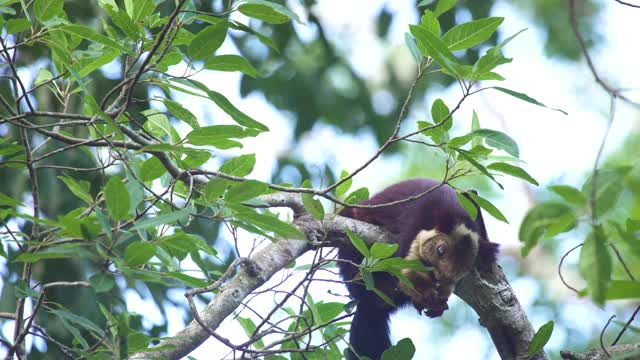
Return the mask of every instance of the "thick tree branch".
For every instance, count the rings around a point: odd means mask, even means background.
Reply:
[[[252,292],[265,283],[277,272],[287,266],[294,260],[315,246],[351,246],[344,230],[346,228],[361,236],[369,245],[377,241],[390,242],[392,237],[377,226],[347,218],[331,215],[321,222],[308,215],[297,217],[296,224],[306,236],[307,241],[297,240],[281,240],[271,244],[257,252],[249,260],[252,266],[241,266],[231,280],[222,286],[221,290],[199,314],[204,323],[213,331],[218,328],[222,321],[241,305],[242,301]],[[527,358],[527,347],[535,332],[499,266],[495,265],[487,269],[479,269],[466,277],[459,283],[456,293],[475,310],[479,316],[480,322],[489,331],[499,353],[503,359]],[[136,354],[133,359],[164,358],[177,359],[185,356],[202,344],[210,334],[196,322],[192,321],[188,326],[173,337],[159,343],[164,350]],[[301,206],[298,194],[287,194],[264,199],[273,206],[290,205]],[[532,357],[534,359],[546,359],[544,352]]]
[[[486,268],[477,268],[458,283],[455,294],[471,306],[479,316],[479,323],[488,330],[501,359],[533,359],[538,360],[547,359],[546,353],[542,352],[530,357],[528,355],[528,346],[535,333],[524,310],[521,306],[514,292],[506,278],[500,266],[495,263]]]
[[[625,345],[620,345],[608,347],[607,351],[611,356],[607,355],[602,349],[594,349],[586,352],[562,351],[560,353],[562,359],[571,360],[601,360],[613,358],[622,359],[637,359],[640,355],[640,344],[623,344]]]

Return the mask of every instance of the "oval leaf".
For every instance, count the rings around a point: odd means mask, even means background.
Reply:
[[[124,253],[124,260],[126,265],[133,267],[137,267],[145,264],[155,255],[156,251],[156,247],[154,244],[147,242],[135,242],[128,245]]]
[[[225,200],[231,202],[242,202],[256,197],[263,194],[268,190],[268,186],[264,183],[256,180],[247,180],[236,185],[230,188],[227,192],[225,196]]]
[[[519,149],[517,143],[511,138],[506,134],[499,131],[488,129],[479,129],[472,132],[473,135],[479,136],[485,139],[487,145],[497,149],[502,150],[515,157],[519,159]]]
[[[543,348],[546,344],[550,338],[553,331],[554,325],[554,321],[549,321],[541,327],[534,336],[528,348],[528,353],[530,356],[534,355],[543,350]]]
[[[143,181],[151,181],[156,179],[160,177],[168,171],[166,169],[158,158],[153,156],[143,162],[140,168],[139,178]]]
[[[112,218],[117,221],[126,218],[128,214],[130,206],[130,195],[123,181],[118,176],[114,176],[109,179],[105,187],[104,192],[107,207]]]
[[[524,170],[521,168],[507,163],[499,162],[497,163],[493,163],[487,166],[487,168],[492,170],[501,172],[524,180],[534,185],[538,186],[540,184]]]
[[[594,231],[588,235],[580,252],[579,267],[580,272],[587,283],[589,295],[594,303],[600,306],[604,305],[608,284],[611,278],[612,268],[612,264],[610,255],[607,249],[605,236],[601,227],[596,227]]]
[[[212,70],[234,72],[239,71],[254,78],[257,76],[258,72],[248,60],[240,56],[236,55],[222,55],[209,58],[204,65],[204,68]]]
[[[476,20],[458,25],[452,28],[443,35],[442,40],[447,46],[450,51],[454,51],[463,50],[485,41],[490,38],[504,19],[500,17],[491,17]]]
[[[225,21],[220,21],[219,23],[207,26],[195,35],[188,47],[188,55],[194,60],[201,60],[213,54],[223,43],[226,37],[228,27],[228,23]]]
[[[481,208],[485,210],[491,215],[495,218],[506,223],[508,223],[506,218],[492,203],[478,195],[472,192],[467,193]]]

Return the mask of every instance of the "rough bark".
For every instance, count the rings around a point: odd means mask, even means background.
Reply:
[[[533,359],[538,360],[547,359],[546,353],[542,352],[532,356],[528,356],[528,346],[535,333],[524,310],[521,306],[513,290],[507,280],[500,266],[496,264],[485,268],[477,268],[460,281],[454,293],[472,307],[479,317],[479,323],[488,330],[501,359]]]
[[[586,360],[623,359],[640,359],[640,344],[626,344],[613,346],[607,348],[608,355],[601,349],[593,349],[587,352],[561,351],[561,355],[562,359],[571,360]]]
[[[199,314],[202,319],[214,331],[241,303],[249,294],[263,284],[276,273],[298,257],[315,246],[351,246],[344,230],[346,228],[360,235],[369,245],[376,241],[391,242],[391,237],[376,226],[355,220],[336,216],[328,216],[322,223],[306,215],[298,218],[295,222],[305,235],[307,240],[281,240],[267,246],[254,254],[251,258],[251,268],[240,267],[235,276],[224,285],[221,290]],[[495,265],[487,269],[478,269],[466,277],[459,283],[455,293],[474,309],[479,316],[480,324],[488,330],[502,359],[528,359],[527,347],[534,334],[533,329],[500,267]],[[184,357],[204,342],[210,335],[193,320],[187,327],[172,337],[161,342],[153,351],[135,354],[131,359],[144,359],[155,358],[178,359]],[[531,359],[547,359],[546,354],[540,352]],[[278,199],[283,203],[288,201]]]

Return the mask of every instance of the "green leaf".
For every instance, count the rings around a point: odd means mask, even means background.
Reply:
[[[439,38],[441,29],[440,28],[440,24],[436,16],[433,12],[429,10],[425,10],[421,18],[420,25],[435,36]]]
[[[178,272],[170,271],[165,273],[167,275],[184,283],[185,284],[190,286],[196,288],[206,287],[210,283],[199,278],[194,277]]]
[[[92,276],[89,280],[91,285],[97,293],[108,292],[114,287],[115,283],[113,277],[110,273],[97,273]]]
[[[113,49],[105,49],[100,56],[82,59],[75,64],[74,67],[77,71],[80,77],[85,77],[94,71],[105,65],[109,64],[119,56],[122,55],[120,51]]]
[[[13,34],[21,32],[27,30],[31,28],[31,22],[24,18],[18,18],[16,19],[9,19],[6,23],[6,30],[7,34]]]
[[[427,136],[431,138],[435,144],[439,144],[443,142],[447,134],[446,133],[442,126],[437,126],[430,122],[426,121],[417,121],[417,129],[424,129],[420,131],[422,135]]]
[[[149,109],[141,112],[147,119],[143,126],[145,130],[151,133],[155,136],[159,138],[166,136],[170,139],[171,143],[177,143],[181,140],[180,136],[170,123],[166,115],[154,109]]]
[[[448,141],[447,142],[446,144],[448,148],[459,148],[465,145],[477,137],[473,134],[467,134],[462,136],[456,137]]]
[[[606,299],[609,300],[636,299],[640,299],[640,282],[629,280],[612,280],[609,284],[609,286],[606,292]]]
[[[213,54],[222,44],[226,38],[228,27],[228,22],[222,21],[216,24],[207,26],[195,35],[188,47],[188,53],[192,60],[202,60]]]
[[[81,180],[79,181],[67,176],[58,176],[59,179],[62,180],[69,189],[74,195],[82,200],[88,204],[92,204],[93,202],[92,196],[90,194],[90,182]]]
[[[351,242],[358,251],[359,252],[365,257],[371,257],[371,253],[370,253],[369,249],[363,239],[356,234],[345,228],[345,230]]]
[[[510,95],[519,99],[530,103],[536,105],[560,112],[566,115],[568,115],[568,113],[563,110],[559,109],[553,108],[548,107],[542,103],[534,99],[523,93],[521,93],[508,89],[501,87],[490,87],[492,88],[500,91]]]
[[[140,242],[134,242],[128,245],[124,253],[124,260],[127,265],[131,267],[138,267],[147,263],[156,253],[156,247],[153,243],[138,241]]]
[[[534,185],[538,186],[540,184],[524,170],[521,168],[507,163],[500,162],[496,163],[493,163],[487,166],[488,169],[504,173],[524,180]]]
[[[193,80],[189,80],[189,83],[193,84],[199,89],[206,92],[208,97],[221,109],[230,116],[234,121],[240,125],[262,131],[269,131],[268,127],[250,117],[239,110],[225,97],[220,93],[210,90],[203,83]]]
[[[512,61],[512,59],[506,58],[501,54],[501,48],[503,47],[514,38],[527,29],[523,29],[518,32],[502,41],[500,44],[493,47],[488,50],[473,66],[472,77],[478,78],[484,74],[489,72],[496,67],[502,64],[508,63]]]
[[[456,5],[457,0],[439,0],[435,10],[434,13],[435,16],[438,17],[442,14],[448,11]]]
[[[154,0],[125,0],[125,8],[127,13],[133,21],[137,21],[145,18],[152,14],[155,7]]]
[[[145,218],[139,221],[132,227],[128,230],[132,231],[144,229],[152,227],[154,228],[163,225],[170,225],[176,222],[181,221],[186,221],[192,210],[188,208],[183,209],[166,213],[149,218]]]
[[[276,11],[269,6],[253,4],[242,4],[238,9],[241,13],[247,16],[264,21],[268,23],[275,24],[280,24],[285,23],[289,21],[289,17]]]
[[[580,207],[584,207],[587,201],[584,195],[577,189],[573,187],[566,185],[555,185],[547,187],[552,191],[561,196],[564,200],[570,204]]]
[[[371,257],[378,259],[385,259],[391,257],[395,253],[398,248],[398,244],[394,244],[380,243],[377,242],[372,245],[370,249]]]
[[[441,127],[445,132],[451,129],[452,123],[452,119],[449,108],[446,105],[442,100],[438,98],[433,102],[431,110],[431,114],[434,124],[437,124],[447,119],[445,123]]]
[[[33,11],[35,16],[40,22],[44,22],[53,18],[62,13],[63,11],[64,0],[35,0],[33,4]]]
[[[60,318],[74,323],[84,329],[89,330],[97,334],[101,337],[104,335],[104,331],[100,327],[90,320],[86,318],[70,312],[62,310],[51,310],[47,311]]]
[[[128,14],[124,11],[118,9],[117,5],[113,4],[105,4],[103,7],[108,14],[111,18],[113,22],[129,39],[133,40],[137,40],[140,36],[140,32],[137,26]]]
[[[314,199],[314,194],[302,193],[301,196],[304,208],[308,212],[315,218],[318,220],[324,220],[324,209],[322,204],[319,199]],[[308,179],[302,183],[302,187],[308,189],[312,188],[311,184]]]
[[[243,31],[254,36],[258,38],[259,41],[270,48],[276,53],[281,53],[278,47],[272,39],[237,21],[231,20],[231,27],[236,30]]]
[[[143,162],[140,168],[139,176],[141,180],[146,182],[154,180],[164,175],[167,171],[161,161],[155,156],[151,156],[151,157]]]
[[[189,144],[201,146],[212,146],[224,149],[227,141],[232,138],[238,139],[253,135],[242,127],[235,125],[211,125],[213,126],[200,127],[193,130],[185,136]],[[240,143],[238,143],[239,147],[243,147]]]
[[[252,171],[255,165],[256,159],[254,154],[246,154],[231,159],[227,161],[220,167],[219,171],[225,174],[241,177],[249,175]]]
[[[234,208],[234,214],[237,219],[245,221],[254,226],[256,226],[268,232],[272,232],[277,235],[289,239],[305,239],[304,235],[297,227],[292,224],[285,222],[270,214],[264,214],[258,213],[251,209],[244,207]]]
[[[220,55],[211,57],[205,62],[204,67],[206,69],[221,71],[225,71],[232,72],[239,71],[256,79],[258,72],[248,60],[243,57],[236,55]]]
[[[192,253],[199,250],[214,256],[218,253],[199,236],[186,233],[176,228],[176,232],[172,235],[164,236],[155,240],[156,244],[164,247],[170,250],[178,250],[185,253]]]
[[[495,218],[506,223],[508,223],[506,218],[492,203],[478,195],[472,192],[467,193],[476,203],[476,204],[486,211]]]
[[[20,145],[15,142],[7,143],[3,143],[1,142],[5,139],[0,139],[0,156],[8,157],[19,152],[24,151],[24,147]]]
[[[42,260],[55,259],[69,259],[77,256],[78,255],[67,251],[56,251],[50,250],[46,251],[31,253],[22,253],[16,257],[15,261],[18,262],[34,263]]]
[[[124,219],[128,216],[130,205],[130,196],[126,187],[119,176],[113,176],[108,181],[104,189],[104,194],[107,207],[112,218],[117,221],[118,220]]]
[[[8,206],[13,207],[24,206],[22,203],[16,200],[9,196],[2,193],[0,193],[0,206]],[[2,220],[1,217],[0,220]]]
[[[597,305],[602,306],[605,301],[608,285],[611,277],[612,269],[611,259],[606,244],[606,238],[602,228],[598,226],[587,237],[581,250],[579,262],[579,269],[588,286],[588,291],[593,302]]]
[[[359,203],[369,198],[369,192],[368,188],[364,187],[363,187],[356,190],[351,193],[345,198],[344,202],[350,204],[354,204]]]
[[[550,228],[555,228],[555,233],[571,230],[576,224],[567,224],[563,221],[563,217],[567,214],[573,214],[572,209],[567,205],[560,203],[546,202],[537,205],[528,211],[523,220],[520,226],[519,233],[519,240],[525,243],[521,251],[523,256],[527,256],[531,249],[536,246],[539,240],[548,232]],[[558,225],[554,224],[565,224],[563,231],[558,231]]]
[[[246,318],[239,316],[236,319],[245,332],[246,336],[250,338],[253,336],[255,331],[256,331],[257,327],[253,321],[249,318]],[[251,344],[253,345],[258,349],[264,348],[264,343],[262,339],[259,339],[259,340]]]
[[[519,149],[517,144],[514,140],[504,133],[495,130],[487,129],[479,129],[472,132],[473,135],[479,136],[485,139],[487,145],[497,149],[502,150],[513,156],[517,158],[519,157]]]
[[[215,178],[208,181],[203,190],[204,191],[205,199],[210,202],[212,202],[216,200],[222,196],[229,185],[229,181],[221,178]]]
[[[200,127],[197,119],[194,114],[193,114],[179,103],[175,101],[165,98],[163,101],[165,106],[166,106],[168,111],[172,113],[175,117],[181,120],[190,125],[192,129],[196,129]]]
[[[415,38],[409,33],[405,33],[405,41],[406,45],[409,50],[412,57],[416,62],[419,66],[421,64],[422,58],[423,57],[418,48],[417,45]]]
[[[459,77],[459,69],[460,65],[458,64],[456,59],[443,42],[423,27],[416,25],[410,25],[410,30],[413,36],[417,39],[419,47],[424,56],[431,56],[437,64],[439,64],[442,68],[455,77]]]
[[[549,321],[538,329],[537,333],[534,336],[529,345],[528,350],[528,355],[532,356],[542,351],[544,347],[547,343],[551,336],[554,328],[554,321]]]
[[[576,227],[577,221],[576,214],[572,212],[568,212],[561,215],[554,219],[547,227],[544,236],[545,239],[549,239],[561,233],[566,232]]]
[[[61,26],[59,29],[67,33],[86,39],[90,41],[99,43],[108,47],[125,52],[133,56],[136,54],[130,49],[124,46],[118,42],[107,37],[86,26],[75,24]]]
[[[118,315],[117,330],[115,338],[115,341],[117,345],[118,356],[116,357],[119,359],[124,359],[128,358],[129,348],[128,338],[129,334],[129,317],[127,312],[123,311]]]
[[[410,338],[405,338],[401,340],[396,344],[392,346],[383,352],[381,360],[411,360],[416,350]]]
[[[227,192],[225,196],[225,200],[229,202],[235,202],[239,203],[248,200],[252,199],[263,194],[268,190],[268,186],[264,183],[256,180],[247,180],[231,187]]]
[[[370,271],[373,272],[384,271],[394,273],[394,274],[402,270],[413,270],[419,272],[424,272],[431,271],[433,268],[425,266],[421,261],[417,260],[409,260],[399,257],[393,257],[377,261],[374,265],[370,267]]]
[[[343,183],[336,187],[336,195],[337,197],[341,197],[347,193],[347,192],[350,188],[352,184],[353,179],[349,177],[349,179],[343,182]],[[346,178],[349,174],[346,170],[342,170],[339,180]]]
[[[475,220],[477,216],[478,212],[476,207],[464,194],[456,192],[456,199],[457,197],[459,203],[467,212],[472,220],[476,221]]]
[[[498,17],[492,17],[475,20],[455,26],[448,31],[443,35],[442,40],[449,49],[451,51],[463,50],[485,41],[490,38],[502,22],[503,22],[504,18]]]
[[[622,193],[625,188],[624,183],[625,178],[631,169],[630,167],[618,167],[620,168],[604,169],[599,169],[596,183],[597,187],[596,192],[596,212],[598,216],[602,216],[614,208],[618,202]],[[590,202],[593,194],[593,174],[585,182],[582,187],[582,192],[587,195],[586,197],[588,202]]]
[[[53,76],[49,70],[45,68],[40,68],[37,76],[33,84],[37,86],[44,83],[52,79],[54,77]]]
[[[504,188],[495,178],[484,166],[474,159],[474,155],[471,151],[467,151],[460,149],[456,148],[455,150],[459,153],[461,157],[472,165],[482,173],[488,177],[492,180],[502,189]]]
[[[473,65],[472,70],[470,77],[476,79],[478,79],[492,70],[498,66],[507,63],[509,63],[513,60],[509,58],[505,58],[496,46],[488,51]]]
[[[273,2],[261,0],[245,0],[243,5],[239,6],[239,11],[247,16],[262,20],[268,23],[278,24],[286,22],[290,19],[295,21],[300,24],[302,24],[302,22],[298,16],[286,7]],[[283,20],[283,16],[287,18]]]

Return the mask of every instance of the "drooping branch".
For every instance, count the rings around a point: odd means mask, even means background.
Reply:
[[[295,259],[316,246],[351,246],[344,229],[346,228],[362,237],[369,246],[375,242],[392,242],[392,237],[377,226],[351,219],[333,215],[329,215],[321,222],[307,215],[296,218],[295,223],[306,236],[306,240],[281,240],[267,246],[254,254],[249,261],[249,266],[240,266],[233,278],[223,285],[219,292],[198,315],[208,327],[210,331],[215,331],[226,317],[232,314],[249,294],[268,281],[274,274],[288,266]],[[486,269],[477,269],[462,280],[456,290],[456,294],[472,307],[478,315],[480,324],[488,330],[500,356],[505,359],[528,358],[527,349],[534,334],[534,330],[501,269],[497,264]],[[136,354],[132,359],[164,358],[173,359],[184,357],[200,345],[209,337],[209,333],[193,320],[187,327],[172,337],[160,343],[162,350]],[[298,194],[283,194],[264,199],[273,201],[271,206],[296,206],[299,210],[301,206]],[[530,358],[535,359],[547,359],[546,354],[540,353]]]

